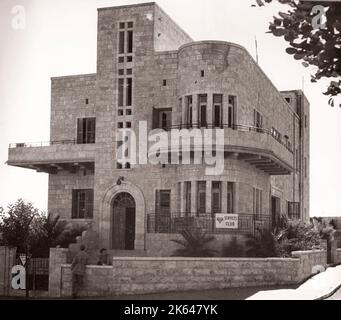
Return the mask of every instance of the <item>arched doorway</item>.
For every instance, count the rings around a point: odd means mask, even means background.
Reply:
[[[135,250],[135,238],[136,216],[136,206],[134,198],[130,194],[126,192],[122,192],[117,195],[114,199],[112,203],[112,248],[115,250]]]

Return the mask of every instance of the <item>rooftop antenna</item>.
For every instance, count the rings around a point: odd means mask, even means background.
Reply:
[[[255,37],[255,41],[256,55],[256,61],[258,65],[259,63],[258,48],[258,43],[256,35]]]

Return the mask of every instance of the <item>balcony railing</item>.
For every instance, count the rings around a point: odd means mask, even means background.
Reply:
[[[230,125],[226,124],[222,124],[218,126],[214,124],[207,124],[203,126],[199,124],[195,125],[196,124],[182,124],[178,125],[174,125],[161,128],[159,128],[168,131],[174,130],[189,129],[230,129],[243,132],[254,132],[262,134],[267,134],[275,140],[282,145],[289,151],[293,153],[291,142],[287,139],[283,139],[281,135],[275,134],[279,132],[264,128],[237,124]]]
[[[67,145],[86,144],[93,144],[93,142],[89,143],[81,142],[76,139],[72,140],[60,140],[43,142],[39,142],[19,143],[13,143],[9,145],[9,149],[22,148],[28,148],[43,147],[47,147],[55,145]]]
[[[271,215],[263,215],[241,214],[238,215],[238,229],[220,229],[215,227],[215,219],[213,215],[193,216],[190,215],[183,217],[178,213],[174,213],[167,215],[162,215],[153,213],[147,216],[147,232],[154,234],[178,234],[186,229],[195,227],[207,232],[215,234],[256,234],[259,229],[263,230],[265,229],[270,230],[272,227]]]

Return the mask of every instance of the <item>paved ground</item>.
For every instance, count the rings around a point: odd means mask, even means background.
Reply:
[[[333,296],[325,300],[341,300],[341,288],[340,290],[336,292]]]

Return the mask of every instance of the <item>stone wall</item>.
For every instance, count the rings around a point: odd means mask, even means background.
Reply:
[[[244,259],[230,258],[226,259],[218,258],[125,258],[114,257],[112,266],[106,267],[88,266],[86,270],[84,289],[81,293],[82,296],[107,296],[139,294],[176,291],[218,289],[231,288],[298,284],[311,275],[313,265],[326,265],[326,251],[313,251],[309,252],[293,252],[293,258],[278,258],[260,259],[250,258]],[[71,295],[72,279],[70,265],[61,265],[61,296],[65,297]]]
[[[67,262],[68,249],[56,248],[51,248],[50,250],[49,265],[49,295],[57,297],[61,295],[61,286],[62,272],[62,268],[61,266]]]

